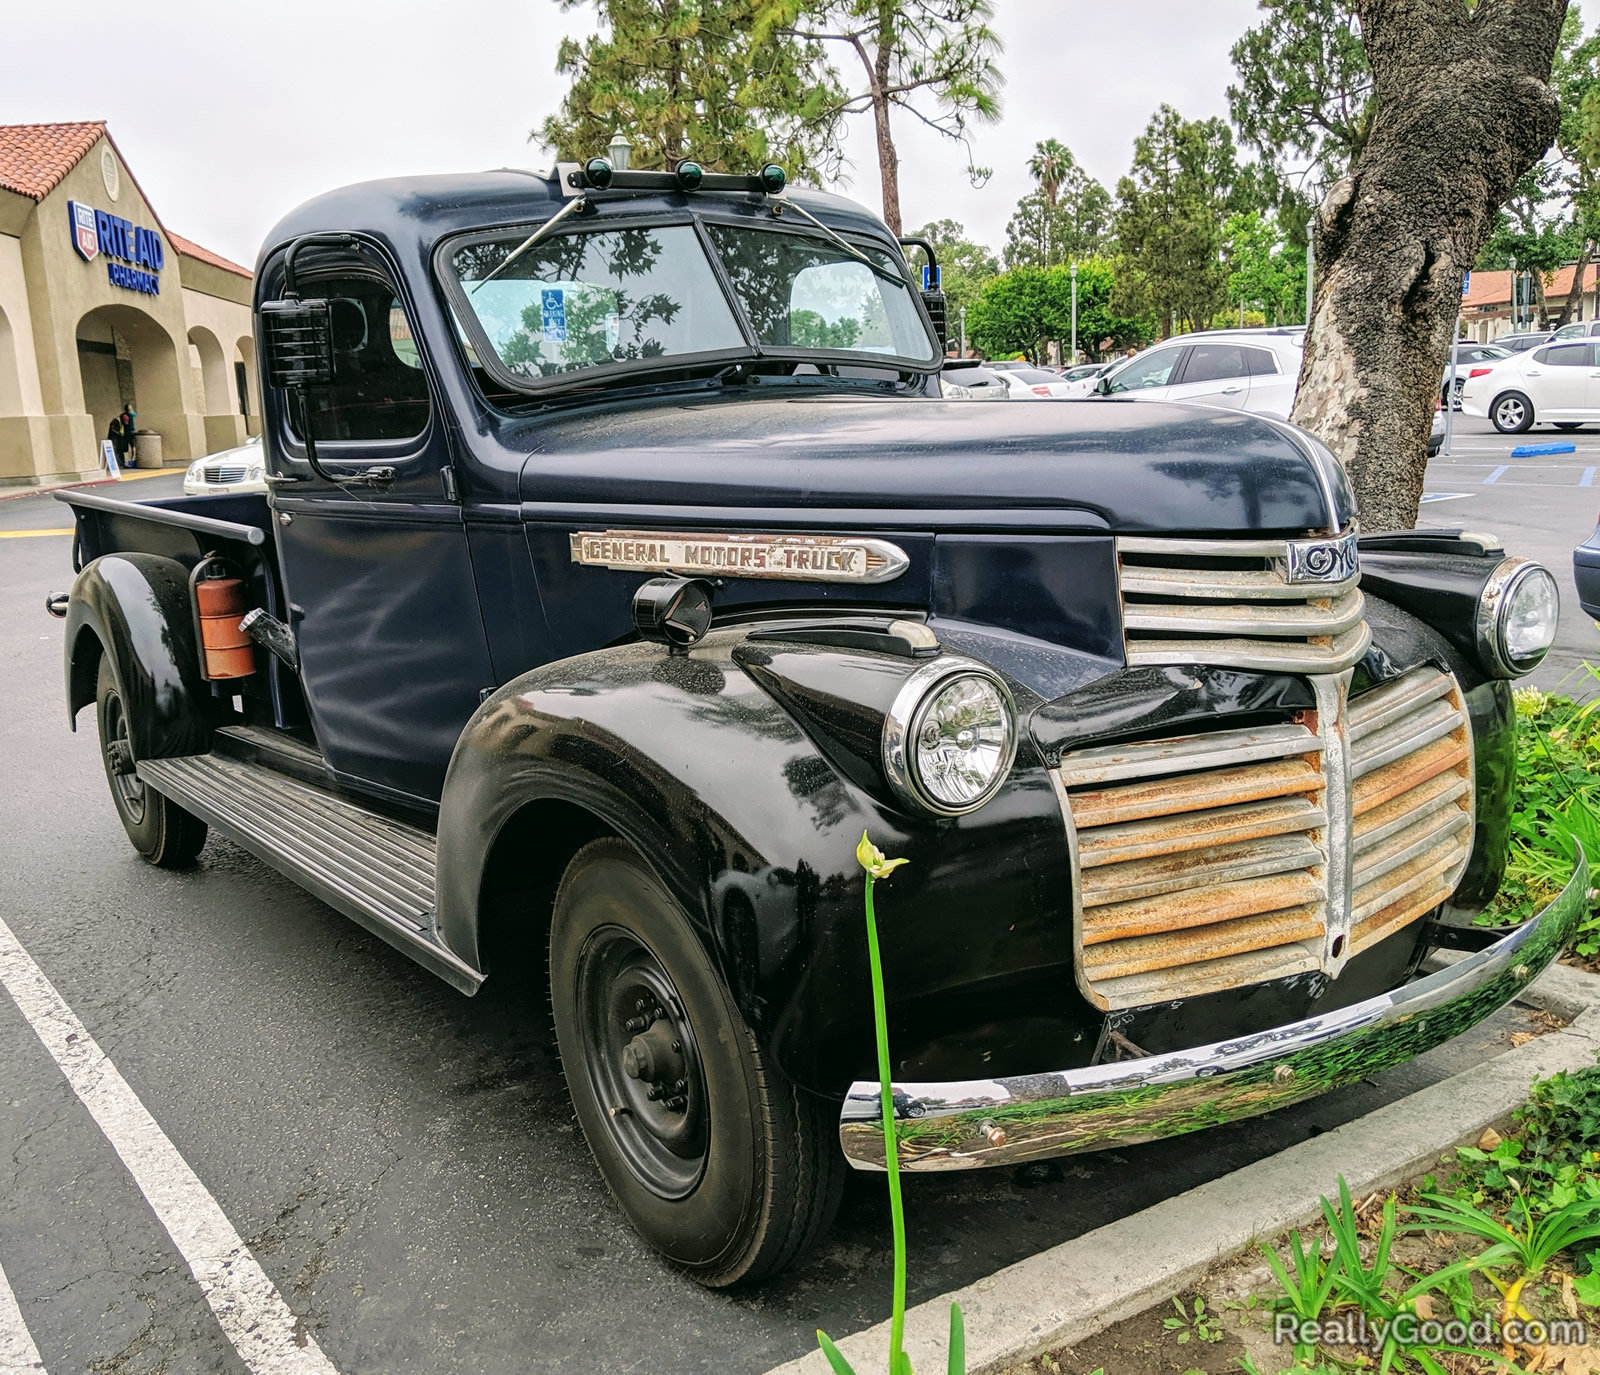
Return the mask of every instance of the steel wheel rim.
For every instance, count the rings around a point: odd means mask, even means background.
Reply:
[[[592,932],[578,959],[577,988],[583,1066],[608,1138],[638,1180],[653,1193],[671,1201],[693,1192],[704,1172],[709,1141],[709,1113],[703,1071],[693,1030],[671,978],[656,957],[631,931],[608,925]]]
[[[1514,427],[1522,421],[1525,412],[1521,402],[1514,400],[1506,400],[1499,403],[1496,409],[1498,421],[1506,428]]]
[[[120,806],[136,825],[144,820],[146,804],[146,788],[136,772],[124,773],[116,771],[115,753],[125,753],[131,761],[131,748],[127,720],[118,695],[110,692],[106,700],[106,755],[114,790]]]

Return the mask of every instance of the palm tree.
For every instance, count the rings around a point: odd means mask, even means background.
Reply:
[[[1075,160],[1069,149],[1057,139],[1051,138],[1038,143],[1028,163],[1028,171],[1039,183],[1052,212],[1056,209],[1060,187],[1075,164]]]

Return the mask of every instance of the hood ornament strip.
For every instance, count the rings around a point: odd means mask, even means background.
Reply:
[[[625,571],[838,583],[877,584],[897,579],[909,567],[909,556],[897,545],[877,538],[833,535],[700,533],[618,530],[571,533],[571,558],[574,563]]]

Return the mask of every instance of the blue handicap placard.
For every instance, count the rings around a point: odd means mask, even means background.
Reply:
[[[564,292],[558,288],[545,288],[541,293],[542,336],[544,340],[554,342],[566,342],[567,332],[564,299]]]

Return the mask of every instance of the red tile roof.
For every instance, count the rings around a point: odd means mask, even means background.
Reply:
[[[39,201],[49,194],[107,131],[105,121],[71,123],[0,126],[0,186]]]
[[[1511,299],[1510,271],[1473,271],[1463,306],[1465,310],[1482,309],[1492,311],[1498,306],[1508,307]],[[1544,293],[1547,301],[1565,300],[1571,290],[1576,263],[1567,263],[1544,276]],[[1593,292],[1600,277],[1600,269],[1592,263],[1585,271],[1584,294]]]
[[[195,243],[167,230],[167,237],[174,249],[183,255],[249,279],[253,276],[252,270],[212,252]]]
[[[102,136],[111,138],[104,120],[60,124],[0,125],[0,186],[41,202],[70,172]],[[178,253],[249,279],[252,271],[165,229],[168,238]]]

